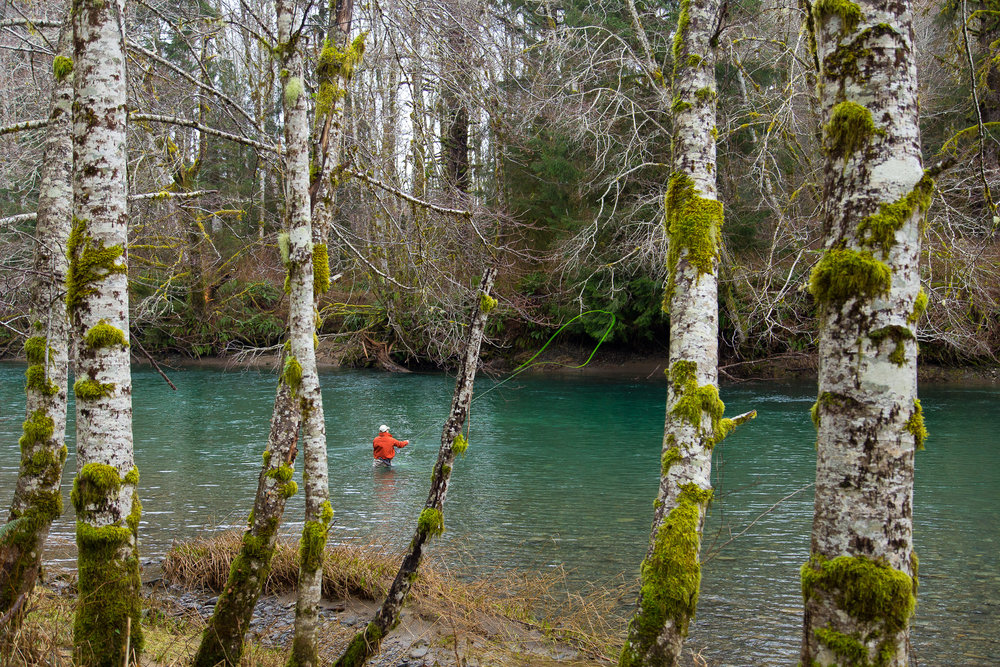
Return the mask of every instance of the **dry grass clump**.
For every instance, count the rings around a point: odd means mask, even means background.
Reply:
[[[541,573],[498,568],[489,575],[472,578],[452,571],[441,557],[422,564],[409,607],[438,633],[487,649],[486,664],[521,664],[525,651],[543,650],[538,647],[559,643],[570,645],[590,660],[613,662],[618,658],[625,625],[623,611],[632,601],[635,588],[622,578],[587,587],[585,593],[569,583],[566,572],[558,568]],[[401,553],[389,553],[375,543],[327,548],[324,564],[323,597],[339,600],[354,599],[382,601],[403,557]],[[221,591],[228,577],[230,566],[240,545],[241,532],[229,531],[174,546],[163,561],[163,580],[188,587]],[[296,542],[284,541],[278,543],[266,587],[269,594],[278,595],[294,591],[298,573],[298,551]],[[545,655],[537,654],[527,664],[541,663]]]
[[[323,595],[332,599],[351,597],[373,600],[384,598],[398,567],[399,555],[386,552],[370,544],[364,547],[342,546],[327,548],[324,563]],[[231,564],[240,546],[242,531],[227,531],[205,538],[174,545],[163,560],[163,577],[165,581],[189,587],[204,588],[217,592],[222,591],[228,578]],[[278,541],[265,588],[265,592],[276,595],[295,589],[298,575],[298,545],[295,541]]]
[[[15,666],[45,664],[55,666],[72,665],[72,630],[75,606],[72,600],[59,595],[41,586],[36,586],[35,591],[26,599],[22,611],[24,620],[13,636],[0,643],[0,664]]]

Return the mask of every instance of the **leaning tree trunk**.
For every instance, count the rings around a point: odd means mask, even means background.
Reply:
[[[818,430],[815,508],[810,559],[801,572],[805,608],[801,660],[804,665],[908,665],[908,627],[915,603],[917,563],[912,544],[912,498],[914,453],[926,434],[916,390],[916,344],[914,326],[928,302],[919,285],[920,225],[933,193],[933,180],[922,169],[918,123],[916,62],[909,4],[841,1],[814,3],[809,17],[816,44],[826,157],[824,220],[827,250],[812,272],[810,287],[820,311],[819,397],[812,413]]]
[[[127,269],[126,104],[123,1],[119,0],[79,0],[73,9],[75,98],[73,103],[74,189],[73,225],[67,248],[69,256],[66,297],[76,357],[75,368],[77,474],[71,497],[77,513],[78,577],[78,603],[74,628],[76,662],[89,665],[123,665],[129,648],[137,653],[143,644],[140,626],[140,588],[137,533],[141,510],[137,490],[139,475],[133,456]]]
[[[333,511],[329,499],[327,450],[324,411],[313,351],[307,358],[303,358],[303,425],[305,520],[301,538],[294,638],[288,666],[320,664],[317,645],[318,607],[322,592],[324,551]],[[343,98],[354,67],[360,60],[364,47],[364,35],[348,48],[347,39],[350,31],[352,3],[342,1],[336,5],[331,33],[321,52],[317,75],[320,82],[314,135],[317,139],[316,154],[321,156],[321,167],[316,183],[306,183],[306,192],[315,202],[311,229],[313,297],[315,310],[319,312],[319,296],[329,289],[331,279],[327,241],[332,215],[336,182],[334,174],[339,166],[343,119]],[[295,115],[296,141],[306,141],[304,108],[301,120]],[[291,129],[293,116],[289,115],[288,145],[292,143]],[[304,160],[308,158],[308,145],[297,154]],[[300,166],[308,179],[308,162]]]
[[[67,399],[68,327],[64,295],[67,268],[66,247],[72,221],[72,105],[73,85],[71,52],[72,44],[72,27],[68,19],[60,32],[58,53],[53,62],[54,77],[49,121],[44,152],[36,229],[32,287],[29,306],[30,336],[24,345],[29,365],[26,375],[27,415],[20,441],[21,463],[8,522],[0,539],[0,616],[4,615],[32,590],[39,574],[43,549],[52,521],[61,514],[63,505],[60,482],[67,451],[65,445]],[[15,613],[3,631],[11,637],[20,625],[21,613]]]
[[[444,425],[439,453],[431,478],[431,487],[426,504],[419,517],[417,527],[401,566],[377,615],[364,630],[356,635],[336,663],[336,667],[361,667],[371,655],[378,652],[381,640],[395,625],[415,579],[422,557],[423,546],[427,540],[442,533],[444,529],[443,508],[456,453],[464,453],[469,444],[461,432],[468,414],[487,316],[498,303],[490,294],[497,270],[490,267],[484,271],[477,300],[472,313],[465,353],[458,374],[450,414]]]
[[[194,663],[198,667],[238,664],[243,650],[244,639],[273,558],[278,528],[288,499],[298,490],[293,479],[296,444],[304,410],[321,409],[314,345],[315,319],[313,307],[313,260],[309,200],[309,162],[307,100],[302,77],[302,62],[297,43],[299,37],[292,34],[293,2],[278,0],[277,5],[278,28],[284,89],[286,156],[286,232],[279,237],[279,246],[288,271],[286,286],[290,296],[288,330],[284,366],[275,402],[269,439],[259,480],[255,504],[239,552],[233,562],[227,583],[202,638]],[[324,537],[332,514],[328,502],[314,507],[316,522],[307,523],[302,550],[303,559],[314,560],[313,546],[318,534]],[[325,447],[325,434],[315,426],[307,434],[307,444]],[[293,657],[308,655],[298,644]],[[306,476],[317,473],[311,468],[306,468]]]
[[[648,552],[641,566],[641,588],[637,611],[629,623],[627,640],[620,659],[620,665],[676,665],[695,610],[700,586],[700,542],[706,510],[713,494],[710,478],[712,448],[749,414],[733,420],[722,418],[724,407],[717,388],[717,272],[723,208],[716,195],[716,135],[715,31],[721,20],[720,0],[683,0],[674,45],[673,110],[673,170],[666,193],[665,212],[669,240],[668,277],[665,299],[670,315],[669,373],[667,411],[661,460],[661,479]]]

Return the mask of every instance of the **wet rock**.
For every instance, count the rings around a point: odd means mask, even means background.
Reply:
[[[412,649],[409,653],[409,657],[416,659],[423,658],[427,655],[428,651],[428,646],[419,646]]]

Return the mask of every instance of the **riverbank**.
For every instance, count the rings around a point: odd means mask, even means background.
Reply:
[[[522,372],[530,374],[547,374],[638,381],[657,381],[662,377],[667,365],[666,351],[661,355],[599,348],[590,360],[592,348],[557,346],[532,359],[530,355],[521,355],[511,360],[495,358],[484,363],[483,370],[486,374],[502,378],[528,364]],[[755,381],[813,381],[817,379],[818,359],[815,353],[791,352],[762,359],[748,360],[729,359],[721,361],[718,369],[722,384]],[[1000,386],[1000,365],[943,366],[921,362],[918,366],[918,380],[920,384],[990,386]],[[253,368],[264,369],[278,369],[278,356],[272,353],[196,358],[175,356],[156,361],[165,370],[188,367],[230,370]],[[354,367],[335,363],[335,357],[321,345],[316,355],[320,371]],[[134,358],[133,363],[142,366],[151,366],[150,361]],[[395,367],[386,371],[399,372],[399,367]],[[373,365],[377,366],[377,360],[373,357]]]
[[[426,563],[397,627],[384,639],[380,653],[367,664],[380,667],[469,667],[493,665],[525,665],[585,667],[614,663],[624,631],[624,619],[616,607],[622,591],[599,591],[586,596],[560,594],[560,576],[509,572],[492,578],[471,580],[451,574],[437,562]],[[206,623],[213,610],[239,542],[239,533],[231,532],[174,546],[160,566],[144,567],[144,630],[147,644],[140,664],[157,667],[189,664]],[[395,573],[400,556],[369,547],[327,549],[323,599],[320,606],[319,650],[324,663],[333,663],[353,637],[372,619]],[[50,571],[27,605],[28,615],[11,657],[3,664],[24,665],[33,664],[68,665],[72,664],[72,619],[76,592],[74,572],[67,570]],[[279,544],[265,592],[255,610],[242,665],[257,667],[283,667],[292,643],[295,601],[296,547],[293,541]]]

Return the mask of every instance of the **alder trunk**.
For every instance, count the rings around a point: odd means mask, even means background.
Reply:
[[[712,448],[749,414],[734,420],[721,418],[724,410],[717,387],[717,340],[718,336],[717,271],[723,210],[716,191],[716,84],[714,75],[716,30],[721,20],[722,4],[717,0],[683,0],[673,47],[674,64],[672,109],[674,121],[672,169],[665,200],[665,222],[669,239],[668,276],[664,304],[669,305],[670,333],[667,407],[661,459],[661,479],[648,551],[640,569],[641,587],[637,611],[629,622],[627,640],[620,659],[620,665],[676,665],[696,608],[701,580],[700,545],[705,514],[713,493],[710,478]]]
[[[815,506],[810,559],[802,568],[801,577],[805,607],[801,659],[807,665],[871,665],[903,667],[908,664],[908,627],[915,603],[917,562],[912,543],[913,456],[926,434],[920,404],[916,396],[916,323],[928,302],[919,285],[920,227],[933,192],[933,178],[922,169],[918,123],[916,61],[909,4],[823,0],[812,5],[808,24],[815,38],[826,163],[824,206],[825,252],[811,274],[810,288],[820,311],[819,395],[812,414],[818,430]]]
[[[77,473],[71,496],[77,514],[78,578],[78,603],[74,627],[76,663],[91,665],[121,665],[142,647],[141,608],[137,531],[142,510],[137,491],[139,476],[133,456],[127,269],[126,92],[124,38],[124,6],[122,0],[81,0],[73,6],[75,96],[73,105],[74,201],[72,229],[68,242],[69,266],[66,295],[76,358],[75,373]]]
[[[288,499],[298,491],[293,479],[298,437],[304,411],[322,410],[315,364],[314,331],[313,256],[309,192],[309,134],[306,110],[307,100],[303,80],[300,37],[292,34],[293,3],[280,0],[276,4],[283,84],[286,147],[285,164],[286,231],[279,238],[279,245],[287,271],[286,286],[289,296],[288,340],[285,345],[284,361],[254,506],[239,552],[233,562],[227,583],[202,638],[194,663],[198,667],[238,664],[242,655],[245,635],[271,566],[279,526]],[[315,646],[308,643],[312,635],[308,627],[304,636],[306,645],[298,635],[290,662],[316,663]],[[325,448],[325,433],[315,422],[306,431],[306,446]],[[332,513],[327,502],[314,509],[324,538]],[[312,461],[307,460],[306,481],[314,474],[323,477],[318,483],[326,486],[326,471],[319,472]],[[317,532],[308,520],[304,536]],[[304,542],[302,551],[306,550],[313,542]],[[297,634],[301,621],[297,616]]]
[[[369,657],[377,653],[382,639],[396,625],[402,608],[417,577],[425,543],[431,538],[440,535],[444,529],[443,509],[456,453],[464,454],[468,446],[468,442],[462,431],[471,403],[475,376],[487,318],[498,302],[490,295],[497,272],[493,267],[484,271],[470,321],[465,352],[459,370],[450,413],[442,432],[439,454],[433,470],[428,498],[418,520],[418,525],[398,572],[378,613],[365,629],[356,635],[336,663],[336,667],[362,667]]]
[[[4,615],[30,593],[39,575],[43,550],[52,521],[61,515],[63,506],[60,483],[66,456],[65,438],[67,405],[68,327],[64,294],[67,268],[66,246],[70,232],[73,200],[72,185],[72,28],[68,18],[59,35],[58,52],[53,64],[53,87],[42,167],[33,262],[34,281],[31,288],[28,317],[30,336],[24,346],[29,365],[26,375],[26,416],[20,441],[21,461],[8,522],[0,539],[0,616]],[[16,612],[4,628],[5,636],[12,636],[20,626],[21,614]]]

